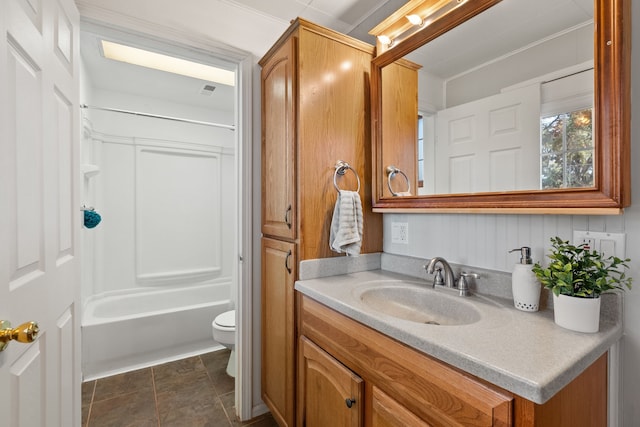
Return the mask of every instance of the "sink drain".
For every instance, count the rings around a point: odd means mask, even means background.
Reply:
[[[424,324],[435,325],[439,325],[441,324],[435,321],[427,321],[425,322],[424,323]]]

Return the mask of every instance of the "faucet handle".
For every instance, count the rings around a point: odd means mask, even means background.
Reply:
[[[432,284],[432,288],[436,285],[444,286],[444,280],[442,274],[442,267],[435,267],[430,263],[433,261],[432,259],[428,265],[424,265],[423,267],[429,275],[430,274],[434,274],[434,278]]]
[[[442,269],[441,267],[437,267],[435,270],[435,275],[433,283],[435,287],[435,285],[444,286],[444,280],[442,274]]]
[[[470,277],[476,279],[480,277],[477,273],[473,273],[461,272],[458,282],[459,295],[462,296],[467,296],[471,295],[471,293],[468,286],[467,278]]]

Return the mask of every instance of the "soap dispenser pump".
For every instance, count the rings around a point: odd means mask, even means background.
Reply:
[[[512,276],[512,290],[514,302],[514,306],[519,310],[533,312],[538,311],[539,307],[539,302],[541,290],[541,285],[532,269],[531,248],[525,246],[520,248],[514,249],[508,252],[520,252],[520,262],[515,264]]]

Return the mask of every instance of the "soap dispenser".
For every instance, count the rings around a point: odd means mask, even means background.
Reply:
[[[514,249],[508,252],[514,252],[519,251],[521,255],[519,263],[515,264],[512,276],[512,289],[514,304],[517,309],[524,311],[534,312],[539,310],[539,302],[541,290],[541,285],[532,269],[531,247],[524,247]]]

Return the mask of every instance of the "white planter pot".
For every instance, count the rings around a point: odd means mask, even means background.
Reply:
[[[581,298],[564,295],[554,296],[553,298],[554,306],[554,315],[555,323],[564,328],[580,332],[591,333],[599,332],[600,304],[601,298]]]

